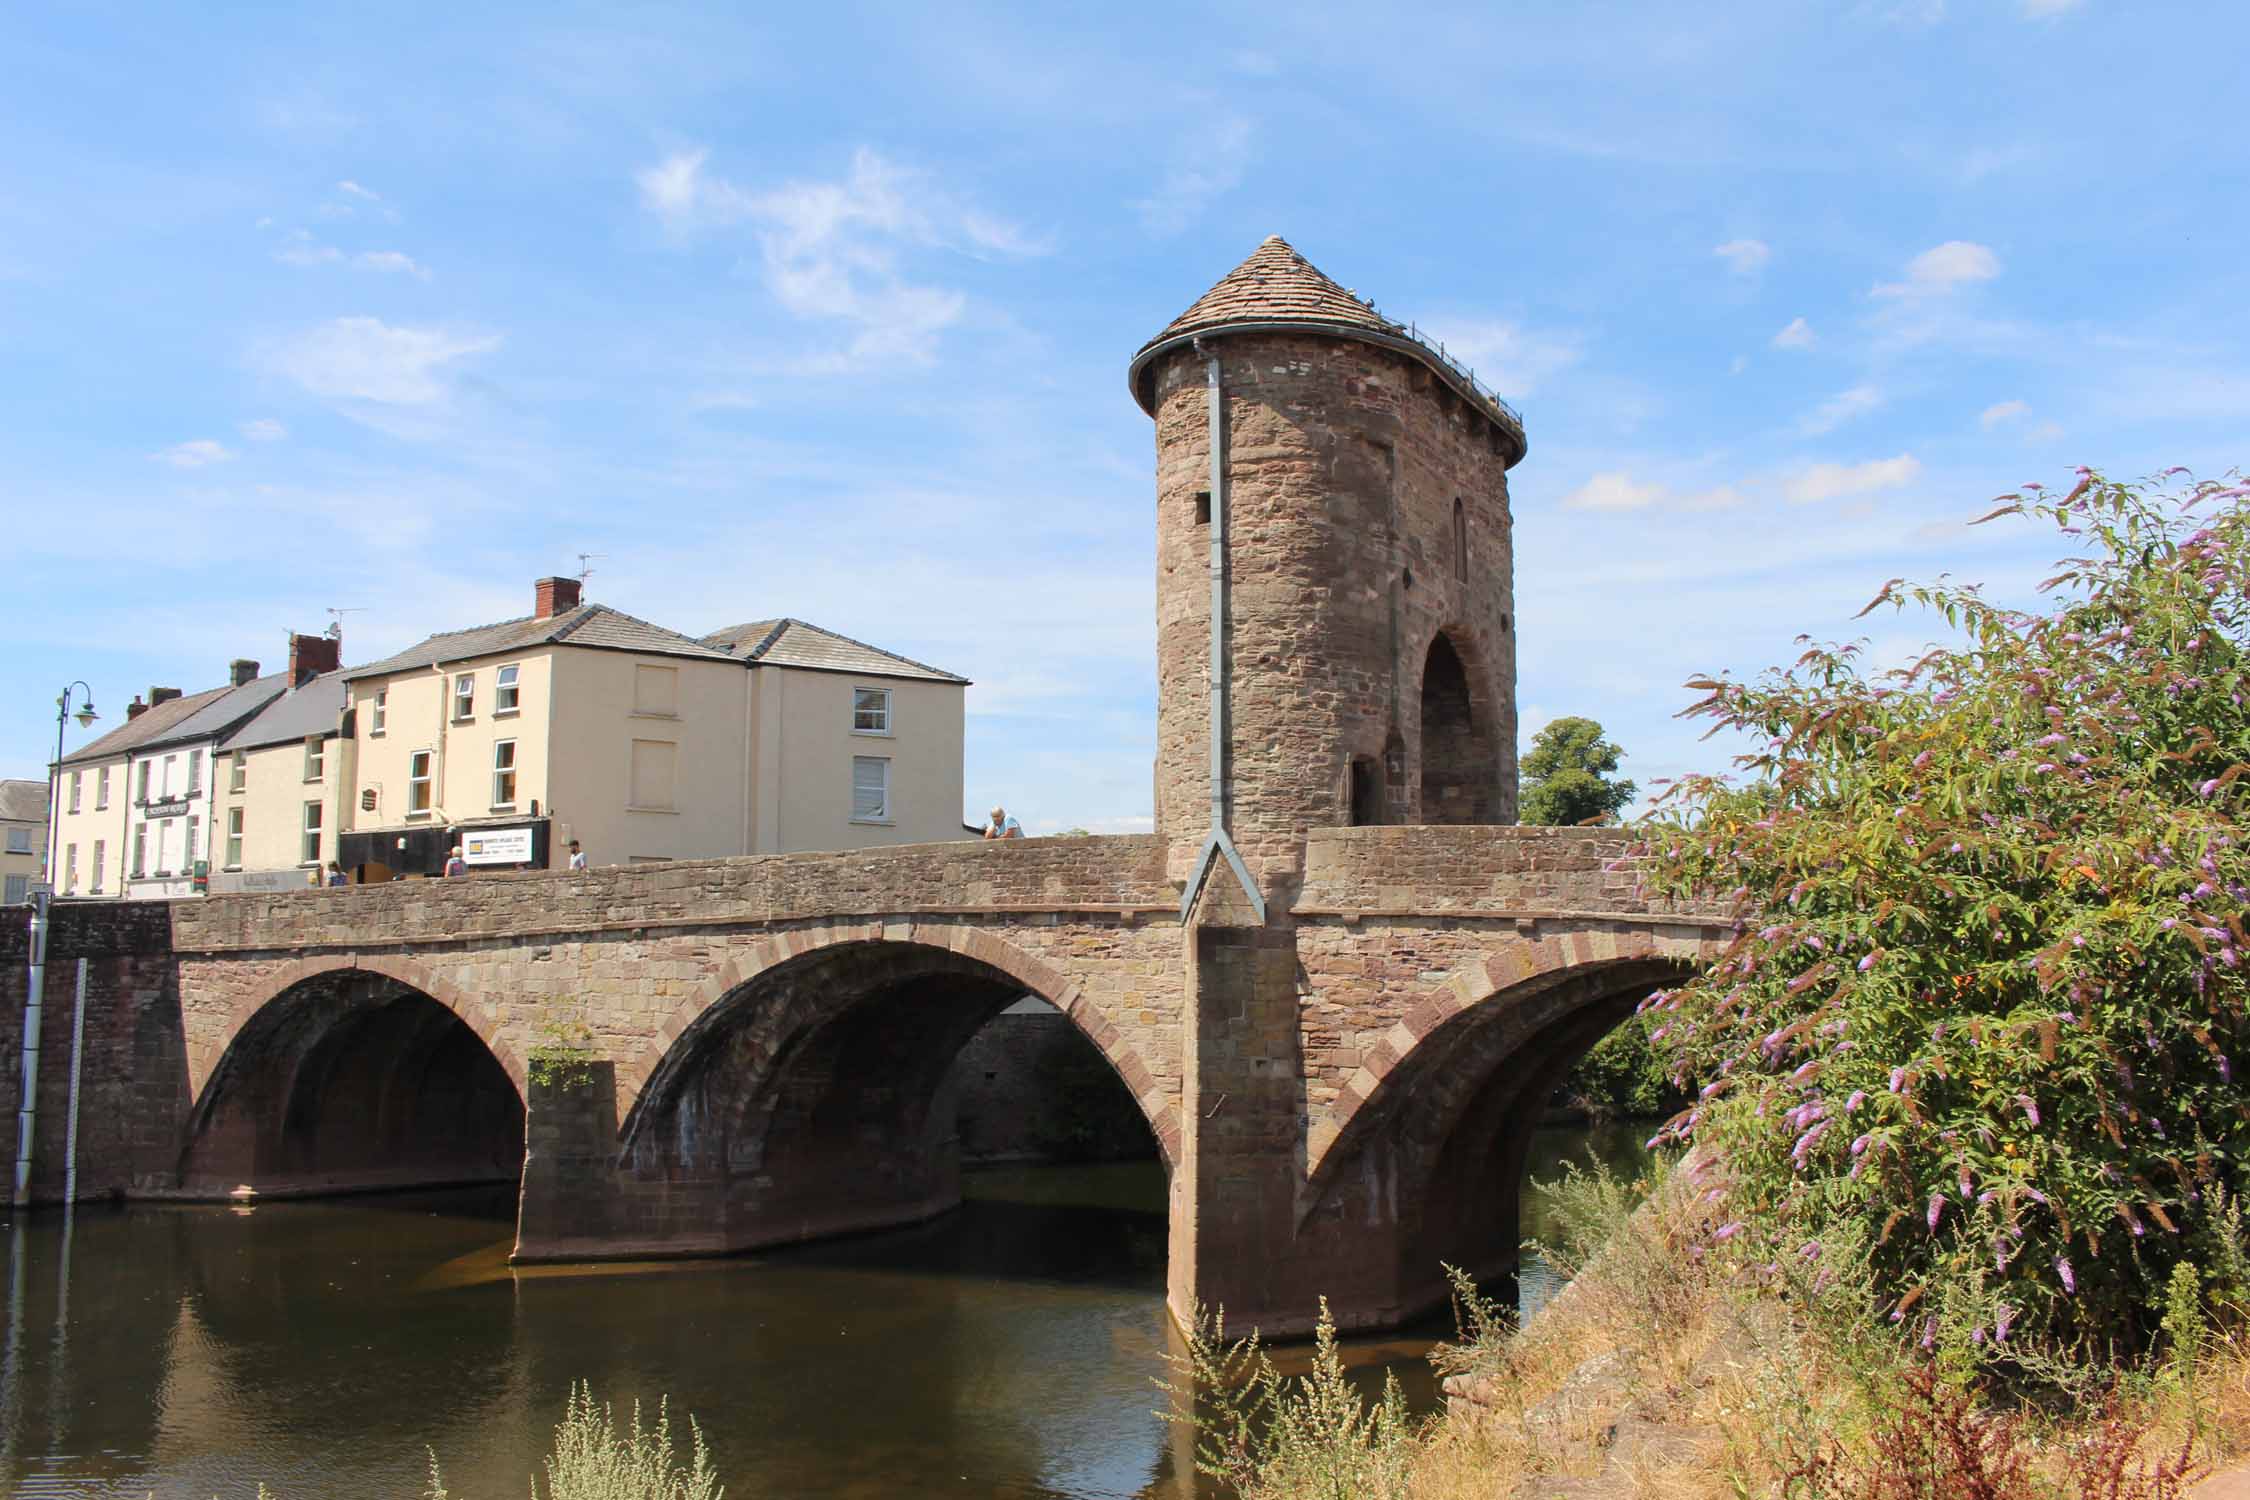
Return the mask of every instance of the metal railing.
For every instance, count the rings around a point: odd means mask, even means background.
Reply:
[[[1467,384],[1477,395],[1490,402],[1515,423],[1519,429],[1524,425],[1520,411],[1477,377],[1473,369],[1447,351],[1441,341],[1421,331],[1417,324],[1409,323],[1401,329],[1403,335],[1433,355]]]

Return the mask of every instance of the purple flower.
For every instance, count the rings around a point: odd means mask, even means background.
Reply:
[[[2212,778],[2201,783],[2198,790],[2200,795],[2206,798],[2213,796],[2220,786],[2220,779]]]
[[[2067,1292],[2075,1296],[2076,1290],[2075,1276],[2067,1257],[2059,1255],[2054,1260],[2055,1268]]]
[[[1999,1341],[2004,1341],[2008,1338],[2010,1329],[2017,1314],[2013,1307],[2004,1303],[1997,1306],[1995,1338]]]
[[[1857,970],[1863,973],[1869,971],[1876,964],[1877,954],[1869,953],[1860,959],[1857,965]]]
[[[1901,1091],[1905,1077],[1905,1068],[1901,1066],[1892,1068],[1889,1078],[1889,1090],[1895,1094]]]
[[[1723,1242],[1732,1238],[1740,1232],[1744,1226],[1741,1221],[1730,1221],[1715,1230],[1712,1237],[1715,1242]]]
[[[2018,1094],[2016,1101],[2022,1109],[2030,1125],[2035,1128],[2041,1126],[2041,1117],[2035,1101],[2028,1094]]]
[[[1845,1104],[1845,1110],[1847,1114],[1855,1113],[1864,1103],[1866,1099],[1866,1094],[1864,1090],[1854,1090],[1849,1096]]]
[[[1809,1260],[1818,1258],[1821,1253],[1821,1243],[1817,1240],[1806,1242],[1799,1252],[1800,1259]]]
[[[1945,1203],[1944,1195],[1938,1193],[1932,1193],[1929,1198],[1926,1218],[1929,1229],[1933,1231],[1937,1228]]]

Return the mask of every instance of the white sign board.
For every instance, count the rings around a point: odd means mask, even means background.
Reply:
[[[529,863],[533,858],[533,829],[529,826],[465,832],[460,836],[464,862],[471,865],[497,865]]]

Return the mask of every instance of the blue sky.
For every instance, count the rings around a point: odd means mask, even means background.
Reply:
[[[1435,331],[1525,412],[1531,455],[1512,475],[1524,725],[1572,712],[1602,719],[1643,781],[1725,759],[1674,718],[1688,675],[1785,661],[1799,631],[1835,637],[1884,578],[1952,571],[2020,595],[2054,549],[2043,534],[1959,525],[1997,492],[2090,463],[2121,474],[2238,463],[2250,392],[2239,69],[2250,20],[2227,7],[2051,0],[1712,5],[819,7],[13,7],[0,37],[0,475],[12,609],[0,674],[0,774],[43,775],[59,685],[88,678],[108,724],[151,682],[198,690],[344,606],[347,659],[369,660],[427,633],[525,613],[532,579],[596,558],[589,596],[689,632],[788,613],[971,675],[967,803],[1006,801],[1032,831],[1147,827],[1154,702],[1151,429],[1123,385],[1131,351],[1272,232],[1392,315]],[[1903,656],[1927,627],[1875,620],[1878,653]]]

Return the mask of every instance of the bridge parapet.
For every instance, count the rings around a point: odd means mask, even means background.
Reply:
[[[903,915],[985,914],[999,916],[1072,912],[1157,913],[1177,910],[1177,891],[1164,880],[1162,842],[1153,836],[1093,836],[1016,841],[958,841],[834,853],[798,854],[603,867],[582,872],[537,871],[274,894],[229,895],[173,905],[173,947],[183,953],[344,949],[494,938],[517,939],[676,928]]]
[[[1312,830],[1307,839],[1304,883],[1295,908],[1297,915],[1450,915],[1501,917],[1675,917],[1701,926],[1716,913],[1652,897],[1642,889],[1629,859],[1632,836],[1620,829],[1505,826],[1370,826]]]

